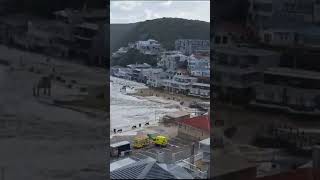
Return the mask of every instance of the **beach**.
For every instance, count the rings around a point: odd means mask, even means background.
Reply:
[[[194,110],[185,106],[180,105],[180,101],[170,100],[166,99],[162,97],[150,96],[140,96],[136,95],[136,92],[143,89],[149,89],[144,84],[114,77],[110,77],[110,95],[111,99],[110,104],[110,112],[111,128],[110,132],[112,135],[114,129],[125,131],[130,131],[134,125],[138,128],[140,123],[142,128],[145,127],[146,122],[150,125],[157,125],[159,120],[166,114],[168,113],[180,111],[186,111],[192,113]],[[120,90],[124,85],[129,86],[131,93],[129,94],[122,93]]]

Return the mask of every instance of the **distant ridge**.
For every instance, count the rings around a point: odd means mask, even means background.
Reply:
[[[158,18],[160,19],[149,20],[141,22],[128,24],[110,24],[110,49],[112,53],[122,46],[126,46],[129,42],[133,42],[138,40],[142,40],[153,39],[158,40],[162,44],[164,48],[169,49],[174,49],[174,41],[179,38],[190,39],[204,39],[209,40],[210,36],[210,23],[208,22],[196,20],[190,20],[179,18]]]

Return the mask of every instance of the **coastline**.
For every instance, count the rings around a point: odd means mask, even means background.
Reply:
[[[185,105],[181,105],[179,101],[171,99],[167,99],[162,96],[140,96],[139,93],[141,91],[148,91],[149,87],[145,86],[144,84],[115,77],[111,76],[112,82],[110,83],[111,91],[111,116],[111,124],[116,121],[118,125],[110,125],[110,135],[119,134],[125,132],[132,132],[138,130],[136,129],[142,130],[149,127],[153,126],[155,127],[159,126],[159,120],[165,115],[169,113],[181,111],[186,111],[191,114],[194,110]],[[129,85],[136,91],[134,93],[124,94],[118,91],[124,85]],[[128,122],[124,125],[119,122],[119,118],[122,121]],[[118,84],[116,87],[114,83]]]

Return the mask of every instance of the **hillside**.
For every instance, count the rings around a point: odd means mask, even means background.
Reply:
[[[125,67],[126,66],[130,64],[134,64],[136,63],[140,64],[147,63],[153,66],[155,66],[157,63],[157,57],[151,55],[147,55],[143,54],[138,50],[134,49],[130,49],[126,54],[117,58],[111,58],[111,63],[110,61],[111,66],[115,66],[117,65]]]
[[[131,24],[111,24],[110,27],[110,44],[111,52],[118,49],[125,44],[123,40],[125,35],[127,34],[135,28],[137,24],[135,23]]]
[[[101,8],[106,7],[106,3],[105,1],[97,0],[89,0],[91,1],[85,0],[1,0],[3,1],[7,1],[7,8],[8,8],[15,12],[20,13],[25,13],[39,16],[44,17],[50,17],[52,16],[52,12],[63,9],[68,8],[76,9],[80,9],[84,7],[85,4],[87,8]],[[107,9],[106,12],[107,14]]]
[[[201,39],[205,39],[209,40],[210,34],[210,23],[202,21],[194,20],[190,20],[178,18],[159,18],[161,19],[147,20],[147,21],[130,24],[111,24],[110,33],[110,47],[111,52],[113,52],[122,46],[126,46],[129,42],[133,42],[139,40],[146,40],[150,38],[157,40],[162,44],[164,48],[169,49],[174,49],[174,41],[180,38]]]

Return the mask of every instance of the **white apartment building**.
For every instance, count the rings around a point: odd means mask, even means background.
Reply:
[[[189,93],[189,95],[194,96],[208,98],[210,98],[210,84],[198,83],[193,83],[191,86]]]
[[[197,78],[188,76],[180,75],[176,75],[171,79],[167,79],[162,81],[163,83],[163,87],[170,92],[172,92],[186,94],[186,95],[189,94],[190,90],[192,84],[197,82]]]
[[[175,50],[182,52],[183,54],[188,56],[198,51],[202,51],[205,50],[209,51],[210,49],[210,41],[208,40],[190,39],[179,39],[175,41]]]
[[[210,77],[210,60],[209,56],[201,56],[191,55],[188,60],[188,70],[191,76],[200,77]]]
[[[158,63],[158,67],[159,66],[168,70],[175,70],[181,67],[182,66],[187,65],[188,56],[183,55],[181,52],[177,51],[166,51],[162,53],[160,62]]]
[[[155,55],[159,53],[160,53],[161,49],[161,46],[159,42],[155,40],[151,39],[150,39],[146,41],[138,41],[134,43],[136,44],[129,44],[129,47],[133,47],[137,49],[141,52],[145,54]]]
[[[168,74],[166,72],[160,71],[153,71],[153,73],[152,71],[150,75],[149,73],[148,79],[146,84],[151,87],[157,88],[161,88],[163,85],[163,80],[169,79],[168,78]]]
[[[137,80],[140,82],[147,83],[149,78],[154,74],[157,74],[163,72],[163,69],[159,68],[150,68],[148,69],[141,69],[141,70],[138,76]]]

